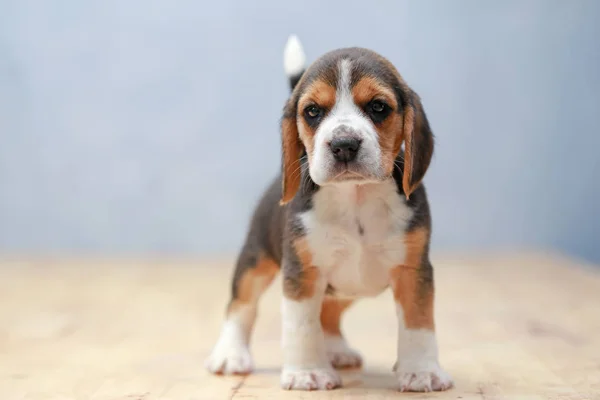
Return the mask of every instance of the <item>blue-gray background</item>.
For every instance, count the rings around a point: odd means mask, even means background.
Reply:
[[[421,96],[437,137],[436,157],[426,178],[434,215],[434,250],[472,251],[518,249],[555,249],[600,262],[599,94],[600,90],[600,1],[511,0],[507,1],[333,1],[321,2],[275,1],[180,1],[116,0],[88,1],[0,0],[0,253],[74,253],[111,255],[138,254],[202,255],[235,251],[243,239],[249,214],[261,190],[279,169],[278,118],[288,91],[282,68],[282,49],[289,33],[299,34],[310,60],[338,46],[367,46],[387,56]]]

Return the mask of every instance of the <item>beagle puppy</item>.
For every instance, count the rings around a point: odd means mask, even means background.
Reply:
[[[400,391],[439,391],[452,387],[452,380],[439,364],[434,319],[434,277],[429,255],[431,220],[425,188],[421,182],[433,156],[434,138],[418,95],[410,89],[392,64],[378,53],[362,48],[345,48],[326,53],[306,69],[304,52],[296,36],[289,37],[284,53],[284,66],[293,91],[284,108],[281,124],[282,172],[266,191],[257,205],[233,275],[230,298],[220,336],[205,365],[212,373],[247,374],[253,369],[249,343],[257,312],[259,298],[279,271],[283,272],[282,329],[283,368],[281,375],[281,388],[300,390],[326,390],[341,387],[341,380],[335,368],[361,366],[361,356],[347,344],[340,329],[341,316],[356,298],[377,295],[390,287],[395,299],[398,326],[397,359],[394,368]]]

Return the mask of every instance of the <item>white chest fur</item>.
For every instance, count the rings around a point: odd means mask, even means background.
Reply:
[[[313,209],[302,214],[301,219],[306,230],[308,243],[313,257],[313,264],[321,269],[337,293],[348,296],[371,296],[379,294],[389,283],[389,269],[404,262],[405,249],[403,240],[405,230],[413,212],[406,204],[405,199],[398,194],[395,182],[391,179],[385,182],[359,185],[353,184],[345,184],[321,187],[313,198]]]

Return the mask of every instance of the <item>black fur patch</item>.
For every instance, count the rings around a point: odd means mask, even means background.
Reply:
[[[425,227],[429,230],[431,230],[431,216],[426,191],[424,185],[420,184],[413,192],[407,201],[408,207],[412,209],[413,215],[408,224],[406,231],[409,232],[421,227]],[[396,183],[398,193],[402,198],[406,198],[402,183],[404,168],[404,155],[402,151],[396,159],[393,175],[393,177]]]

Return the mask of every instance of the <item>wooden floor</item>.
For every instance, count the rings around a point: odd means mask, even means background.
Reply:
[[[350,343],[362,353],[366,364],[363,370],[343,372],[344,388],[330,392],[284,392],[279,389],[280,348],[279,279],[263,299],[252,346],[257,372],[247,377],[216,377],[204,372],[203,361],[218,335],[229,288],[230,263],[154,262],[33,262],[3,261],[0,265],[0,400],[27,399],[161,400],[174,399],[383,399],[387,398],[492,399],[600,399],[600,271],[567,260],[540,256],[524,256],[511,258],[435,259],[437,284],[437,320],[442,364],[455,380],[456,387],[448,392],[429,394],[403,394],[395,392],[391,369],[395,359],[395,315],[390,293],[359,302],[348,313],[343,325]]]

